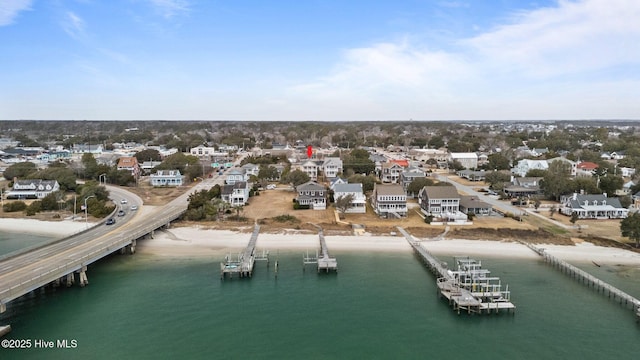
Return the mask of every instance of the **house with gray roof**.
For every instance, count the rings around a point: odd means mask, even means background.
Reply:
[[[397,218],[406,217],[408,212],[407,203],[407,196],[400,184],[375,184],[373,192],[370,201],[375,213],[384,218],[396,217]]]
[[[154,174],[150,174],[150,184],[155,187],[173,187],[182,186],[183,182],[183,177],[179,170],[159,170]]]
[[[462,195],[460,198],[460,211],[466,214],[472,214],[482,216],[486,216],[491,215],[493,206],[483,201],[477,196],[472,196]]]
[[[299,195],[295,198],[297,203],[304,206],[308,205],[310,209],[317,210],[325,210],[327,202],[326,198],[327,192],[325,188],[314,181],[310,181],[296,187],[297,194]]]
[[[454,186],[425,186],[419,191],[418,200],[422,214],[442,219],[446,221],[461,222],[466,222],[467,216],[460,211],[460,199],[461,197]]]
[[[571,217],[573,213],[577,213],[579,219],[621,219],[627,217],[629,210],[623,207],[618,198],[614,198],[607,197],[607,194],[580,194],[574,193],[574,194],[561,197],[561,204],[560,213]]]
[[[27,179],[29,180],[18,180],[14,181],[13,188],[6,193],[6,199],[42,199],[51,193],[59,190],[60,186],[56,180]]]
[[[223,186],[221,190],[221,199],[226,202],[232,206],[244,206],[248,202],[250,189],[248,183],[244,181],[237,181],[232,184],[228,184]]]
[[[348,183],[344,184],[337,184],[333,187],[334,193],[334,198],[336,201],[340,198],[345,196],[352,195],[353,199],[349,207],[346,211],[346,213],[366,213],[366,198],[364,194],[362,184],[360,183]]]
[[[418,167],[409,167],[403,171],[400,175],[400,183],[405,191],[406,193],[408,187],[415,179],[422,178],[426,178],[426,172]],[[418,194],[410,193],[412,194],[407,193],[407,196],[411,198],[415,197]]]

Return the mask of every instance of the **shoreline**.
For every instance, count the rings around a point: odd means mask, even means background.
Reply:
[[[55,237],[65,237],[79,232],[86,229],[87,225],[82,221],[65,220],[57,221],[46,221],[34,219],[12,218],[0,218],[0,231],[14,233],[40,235]],[[95,225],[95,223],[89,223],[89,227]]]
[[[189,226],[156,231],[154,238],[148,238],[138,242],[138,253],[162,257],[180,257],[223,256],[227,253],[236,253],[245,248],[251,235],[250,233],[230,230],[207,229],[196,226]],[[474,256],[482,258],[534,259],[541,258],[527,247],[517,242],[501,240],[484,240],[450,239],[446,238],[441,240],[421,240],[422,245],[436,256]],[[543,248],[550,254],[568,262],[640,266],[640,253],[618,248],[599,246],[586,242],[569,245],[535,244]],[[325,238],[330,252],[353,251],[380,252],[411,252],[412,248],[403,236],[379,235],[326,235]],[[86,225],[82,222],[68,220],[58,221],[44,221],[33,219],[14,219],[0,218],[0,231],[15,233],[63,237],[85,230]],[[280,250],[287,251],[314,251],[319,248],[318,234],[302,234],[287,230],[280,233],[259,233],[256,251],[268,250],[272,252]]]

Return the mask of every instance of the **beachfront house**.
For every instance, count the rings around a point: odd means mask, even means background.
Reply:
[[[459,208],[460,212],[467,214],[471,214],[481,216],[487,216],[492,214],[492,205],[489,204],[483,201],[477,196],[471,196],[463,195],[460,197]]]
[[[179,170],[159,170],[154,174],[150,174],[150,184],[155,187],[173,187],[182,186],[183,182],[183,177]]]
[[[375,184],[373,192],[370,199],[372,208],[376,214],[383,218],[402,218],[407,216],[407,196],[400,184]]]
[[[316,210],[322,210],[326,209],[327,199],[326,201],[327,192],[325,188],[314,181],[309,181],[309,182],[299,185],[296,188],[298,195],[295,200],[299,205],[303,206],[307,206],[311,209]]]
[[[579,219],[621,219],[627,217],[629,210],[623,207],[618,198],[609,198],[606,194],[580,194],[574,193],[571,195],[561,197],[561,204],[560,213],[571,217],[573,213],[577,213]]]
[[[333,187],[334,193],[334,198],[336,201],[341,198],[350,195],[354,196],[349,208],[344,212],[349,213],[366,213],[366,198],[364,194],[362,184],[360,183],[353,183],[349,184],[337,184]]]
[[[462,222],[467,221],[467,216],[460,211],[460,196],[454,186],[425,186],[419,191],[418,200],[420,207],[422,213],[426,215],[441,219],[445,221]]]
[[[248,182],[242,181],[237,181],[232,184],[228,184],[223,186],[221,190],[221,199],[226,202],[232,206],[244,206],[248,202],[250,190]]]
[[[15,180],[12,189],[6,193],[6,199],[42,199],[53,192],[57,191],[61,188],[56,180],[27,179],[29,180]]]

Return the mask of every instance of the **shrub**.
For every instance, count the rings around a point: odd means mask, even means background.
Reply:
[[[41,211],[42,211],[42,205],[40,201],[33,201],[26,209],[26,215],[29,216],[33,216],[37,213]]]
[[[26,203],[22,201],[13,201],[15,202],[11,202],[4,204],[3,209],[6,212],[11,212],[22,211],[26,209],[27,207]]]
[[[430,224],[433,220],[433,215],[427,215],[424,220],[425,223]]]
[[[297,217],[287,214],[283,215],[280,215],[273,218],[274,221],[279,222],[283,222],[281,223],[288,222],[300,222],[300,221]]]

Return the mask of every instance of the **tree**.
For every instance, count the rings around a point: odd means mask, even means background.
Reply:
[[[548,170],[541,182],[541,187],[547,197],[557,200],[559,199],[561,195],[565,194],[571,191],[569,175],[570,177],[570,164],[561,160],[555,160],[550,163]]]
[[[636,212],[621,221],[620,226],[622,236],[627,237],[636,242],[636,247],[640,247],[640,212]]]
[[[352,194],[347,194],[347,195],[339,197],[335,200],[335,205],[342,215],[350,208],[352,203],[354,199],[354,195]]]
[[[356,149],[351,151],[348,155],[344,156],[343,163],[343,169],[345,173],[350,169],[357,174],[369,174],[375,171],[375,163],[369,159],[369,154],[366,150],[360,149]]]
[[[504,183],[509,183],[511,179],[511,175],[507,173],[496,171],[492,171],[485,174],[485,181],[490,184],[490,188],[496,190],[504,190]]]
[[[82,156],[81,161],[83,165],[84,171],[84,179],[97,179],[100,174],[98,172],[98,165],[96,160],[93,155],[94,154],[88,153],[84,153]]]
[[[570,221],[574,226],[577,221],[578,221],[579,217],[578,213],[576,212],[572,212],[571,216]]]
[[[509,165],[511,164],[509,159],[501,153],[496,153],[489,155],[487,159],[488,159],[487,169],[492,170],[510,170],[511,166]]]
[[[534,202],[534,208],[537,213],[541,204],[541,201],[538,199],[537,198]]]
[[[146,161],[161,161],[161,155],[159,151],[155,149],[146,149],[136,153],[134,156],[140,164],[141,164]]]
[[[363,187],[363,192],[365,192],[372,191],[377,180],[373,174],[365,176],[360,174],[356,174],[348,177],[348,182],[351,183],[361,183]]]
[[[543,177],[547,174],[547,170],[539,169],[531,169],[524,175],[527,177]]]
[[[599,187],[602,192],[607,194],[612,195],[618,190],[622,188],[624,181],[622,177],[618,176],[611,175],[607,175],[600,178]]]
[[[260,165],[259,171],[257,177],[261,180],[270,181],[274,181],[278,179],[279,178],[279,174],[277,169],[276,168],[272,166]]]
[[[287,182],[291,184],[295,187],[296,187],[309,181],[310,181],[310,179],[309,175],[302,171],[298,169],[293,171],[292,171],[288,174],[287,178]]]
[[[14,178],[23,179],[31,174],[36,172],[37,168],[35,164],[31,162],[20,162],[7,167],[3,173],[3,176],[8,180],[13,180]]]
[[[407,189],[407,193],[410,194],[414,194],[414,195],[418,194],[421,189],[426,186],[432,186],[434,183],[434,181],[425,177],[426,178],[417,178],[412,181],[408,186]]]
[[[595,194],[602,193],[597,186],[596,178],[595,180],[593,177],[576,177],[571,183],[572,191],[576,193]]]

